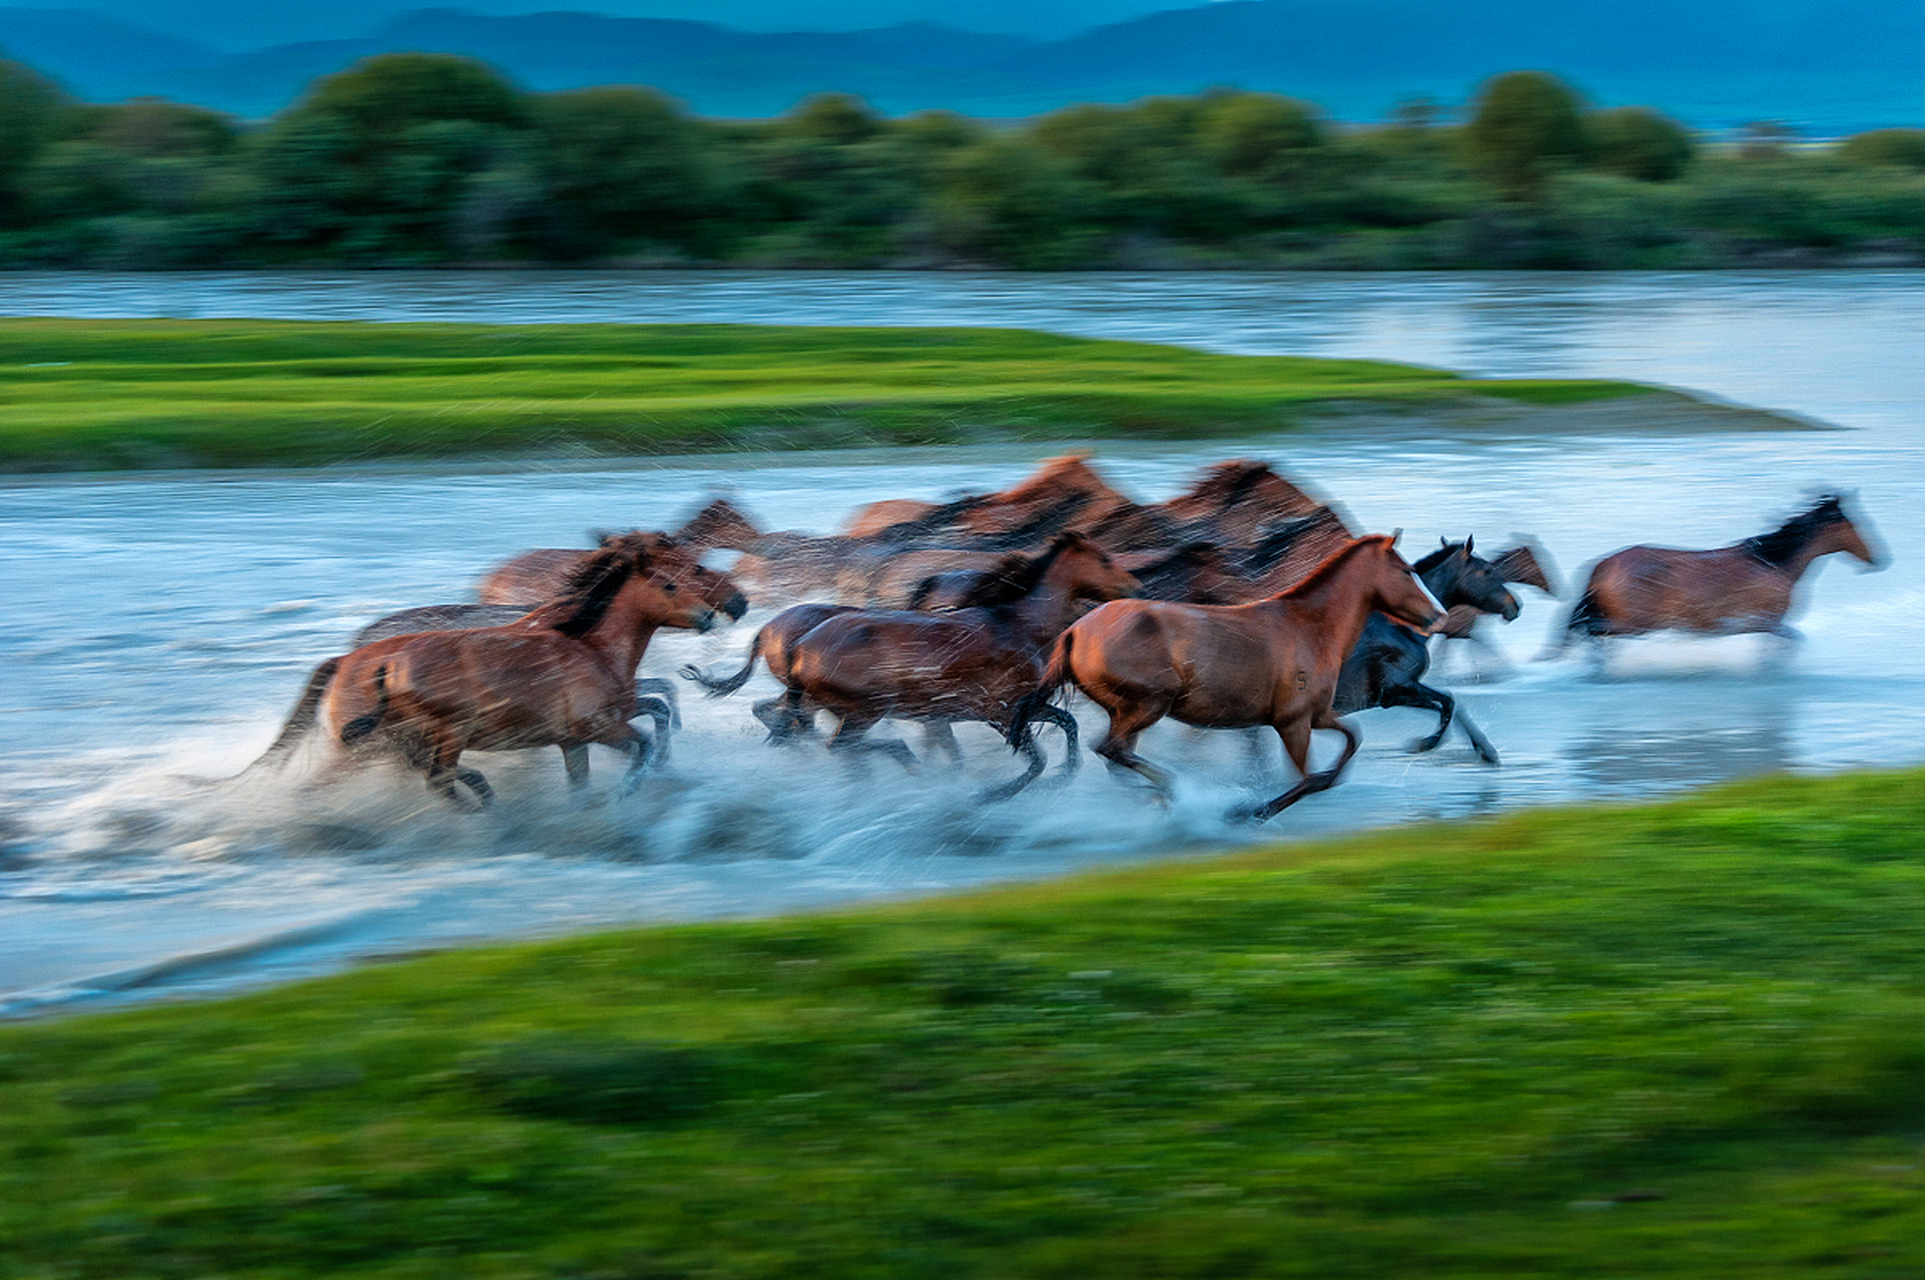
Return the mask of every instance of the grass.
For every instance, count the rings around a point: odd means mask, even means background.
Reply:
[[[1176,348],[1003,330],[720,326],[511,326],[230,321],[33,320],[0,320],[0,471],[318,465],[358,460],[580,452],[638,454],[742,448],[803,448],[1020,439],[1216,436],[1286,429],[1331,406],[1433,407],[1485,398],[1556,404],[1654,393],[1650,388],[1610,381],[1481,380],[1385,362],[1221,355]]]
[[[164,1006],[0,1029],[0,1276],[38,1277],[855,1277],[1916,1276],[1925,1266],[1925,884],[1925,771],[1818,779],[1769,778],[1651,807],[1547,811],[1448,827],[1422,827],[838,915],[643,931],[432,956],[216,1003]]]

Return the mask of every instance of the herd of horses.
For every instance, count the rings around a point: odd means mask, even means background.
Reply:
[[[1486,764],[1498,753],[1445,692],[1425,684],[1432,636],[1470,638],[1480,617],[1516,618],[1515,583],[1556,594],[1542,554],[1527,540],[1485,560],[1469,536],[1406,562],[1394,535],[1365,534],[1261,460],[1209,465],[1186,491],[1163,503],[1140,504],[1110,485],[1081,454],[1049,460],[1019,485],[944,502],[883,501],[858,509],[834,535],[764,531],[725,497],[711,501],[675,531],[598,534],[595,548],[526,551],[486,575],[476,602],[410,608],[363,628],[349,652],[320,664],[261,763],[282,762],[318,728],[337,766],[396,756],[423,774],[430,789],[463,809],[486,807],[493,791],[463,752],[559,747],[571,785],[588,783],[588,746],[600,743],[628,756],[628,786],[664,757],[679,716],[672,682],[637,676],[651,637],[661,626],[703,630],[745,616],[750,596],[787,606],[756,630],[740,670],[721,676],[685,666],[679,674],[719,697],[743,688],[759,660],[782,690],[751,708],[775,744],[813,738],[820,714],[833,720],[826,747],[843,757],[882,753],[912,767],[918,759],[906,744],[867,736],[884,719],[921,723],[928,747],[960,760],[955,723],[990,724],[1025,762],[1023,774],[984,793],[986,800],[1013,796],[1046,768],[1034,725],[1061,729],[1068,772],[1080,761],[1077,722],[1057,701],[1072,687],[1109,715],[1096,754],[1167,795],[1172,775],[1136,754],[1139,734],[1165,717],[1194,727],[1273,730],[1300,780],[1240,815],[1260,821],[1337,781],[1361,742],[1342,715],[1381,705],[1431,708],[1439,725],[1412,749],[1435,749],[1455,719]],[[1556,643],[1677,628],[1703,633],[1769,632],[1795,639],[1784,620],[1798,579],[1818,557],[1840,551],[1875,566],[1880,558],[1835,493],[1767,533],[1710,551],[1630,547],[1596,564]],[[1342,734],[1346,746],[1330,768],[1310,771],[1309,742],[1318,728]],[[719,550],[737,553],[727,573],[702,562]]]

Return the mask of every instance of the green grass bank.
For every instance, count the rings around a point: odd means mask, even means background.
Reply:
[[[1565,405],[1637,397],[1674,403],[1676,394],[1609,381],[1491,381],[1385,362],[1221,355],[1170,347],[1003,330],[722,326],[516,326],[218,321],[0,320],[0,472],[321,465],[371,460],[683,452],[1054,439],[1195,438],[1285,430],[1337,409],[1409,412],[1479,403]]]
[[[0,1028],[0,1276],[41,1277],[858,1277],[1917,1276],[1925,1265],[1925,771],[1815,779],[1767,778],[1660,805],[1537,812],[1479,823],[1422,827],[841,914],[633,932],[417,958],[262,994]]]

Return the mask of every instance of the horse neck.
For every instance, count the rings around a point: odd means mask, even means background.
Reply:
[[[1360,589],[1357,581],[1374,573],[1377,569],[1362,549],[1345,554],[1328,575],[1314,576],[1304,583],[1265,602],[1284,606],[1299,614],[1309,614],[1313,621],[1311,632],[1326,655],[1333,654],[1338,661],[1354,647],[1374,607],[1375,593]]]
[[[1841,540],[1833,536],[1847,527],[1842,524],[1828,524],[1814,531],[1785,563],[1784,570],[1795,580],[1803,576],[1816,560],[1826,555],[1842,552],[1846,550]]]
[[[598,652],[614,671],[628,680],[632,680],[654,632],[662,625],[661,620],[646,613],[637,591],[625,590],[618,595],[597,625],[582,637],[583,642]]]
[[[1008,624],[1034,643],[1041,644],[1052,640],[1076,620],[1079,612],[1077,594],[1062,580],[1064,576],[1054,564],[1043,579],[1029,595],[1014,603],[1005,614]]]

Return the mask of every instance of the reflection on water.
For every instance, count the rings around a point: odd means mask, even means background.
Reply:
[[[1642,793],[1657,787],[1691,787],[1789,769],[1798,759],[1793,730],[1795,690],[1714,680],[1698,683],[1687,692],[1667,688],[1663,697],[1650,697],[1647,690],[1627,689],[1629,697],[1609,703],[1569,744],[1565,753],[1580,780],[1599,792]]]
[[[1223,819],[1255,790],[1238,740],[1158,725],[1142,750],[1179,776],[1167,810],[1089,767],[1069,784],[986,809],[973,796],[1014,764],[989,731],[964,730],[965,766],[846,773],[813,748],[771,751],[746,707],[774,690],[765,675],[732,699],[686,698],[675,769],[631,799],[582,808],[567,797],[555,752],[481,758],[503,801],[491,815],[449,814],[411,778],[375,774],[330,788],[264,781],[214,788],[190,780],[234,773],[267,743],[310,669],[368,620],[406,606],[463,598],[486,567],[529,545],[576,545],[588,527],[672,526],[705,494],[722,488],[769,527],[830,529],[850,507],[881,497],[935,498],[1010,484],[1045,451],[1007,448],[538,468],[332,470],[320,474],[48,479],[0,485],[0,573],[16,625],[0,640],[0,1010],[158,982],[215,985],[322,970],[355,955],[541,929],[764,912],[1031,876],[1241,840],[1295,837],[1587,797],[1649,794],[1762,771],[1908,763],[1925,754],[1925,529],[1911,514],[1925,509],[1925,297],[1917,275],[1507,277],[494,275],[10,276],[0,308],[18,313],[264,315],[501,320],[721,320],[1010,324],[1246,350],[1386,356],[1509,374],[1603,374],[1672,383],[1854,425],[1850,432],[1700,438],[1462,439],[1437,431],[1300,435],[1230,444],[1106,446],[1101,469],[1143,500],[1166,498],[1207,461],[1252,454],[1273,458],[1376,529],[1404,528],[1413,547],[1471,532],[1495,545],[1520,530],[1575,567],[1633,541],[1712,547],[1760,531],[1812,487],[1851,486],[1891,543],[1894,567],[1875,576],[1822,572],[1806,583],[1805,644],[1777,669],[1751,648],[1663,637],[1628,645],[1600,680],[1580,661],[1532,663],[1566,604],[1529,595],[1518,623],[1486,629],[1511,678],[1457,689],[1462,705],[1503,753],[1502,769],[1481,766],[1457,734],[1426,757],[1404,750],[1435,718],[1403,709],[1358,716],[1365,743],[1344,783],[1252,833]],[[737,663],[766,605],[739,626],[704,636],[663,633],[646,672]]]

